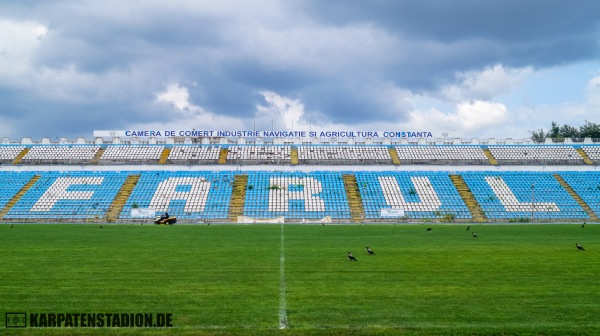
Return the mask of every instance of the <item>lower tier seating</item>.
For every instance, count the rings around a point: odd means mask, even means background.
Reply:
[[[493,221],[508,221],[528,219],[557,221],[562,220],[588,220],[590,216],[556,179],[553,172],[511,171],[507,172],[489,171],[454,172],[444,171],[361,171],[357,172],[325,171],[308,172],[284,171],[275,172],[259,171],[237,172],[229,171],[39,171],[27,172],[0,171],[0,206],[5,209],[3,218],[7,220],[49,221],[56,220],[79,221],[89,219],[104,219],[111,208],[120,210],[119,220],[132,220],[132,209],[149,209],[154,216],[166,212],[182,221],[193,222],[231,220],[230,204],[241,202],[243,209],[239,214],[256,218],[272,218],[283,216],[289,221],[302,221],[306,219],[319,219],[329,216],[341,223],[356,218],[356,211],[363,211],[366,222],[387,219],[386,210],[393,210],[405,220],[442,220],[450,218],[457,221],[472,220],[472,214],[450,178],[451,173],[461,175],[487,219]],[[600,213],[600,172],[559,172],[560,175],[596,214]],[[343,178],[345,174],[355,175],[359,197],[353,196],[352,200],[362,200],[360,209],[350,206]],[[234,196],[233,186],[237,174],[248,175],[245,196]],[[130,194],[119,194],[129,175],[139,175],[139,179]],[[25,186],[31,187],[17,200],[16,196]],[[36,174],[40,180],[31,180]]]
[[[553,173],[527,172],[469,172],[461,174],[483,210],[486,217],[491,220],[497,220],[536,219],[586,219],[590,217],[570,194],[564,189],[554,177]],[[578,173],[585,175],[590,173]]]

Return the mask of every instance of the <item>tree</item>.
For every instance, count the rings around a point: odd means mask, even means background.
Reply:
[[[580,134],[579,129],[569,125],[564,125],[560,127],[559,136],[559,137],[564,138],[580,138]]]
[[[560,129],[559,125],[554,121],[551,123],[551,127],[547,135],[548,138],[557,138],[559,137]]]
[[[546,134],[543,129],[539,129],[538,131],[531,131],[531,140],[536,143],[543,143],[545,140],[547,135]]]
[[[580,131],[581,137],[586,138],[584,137],[596,138],[600,138],[600,125],[593,123],[590,122],[586,120],[584,124],[585,125],[580,126]]]
[[[531,131],[531,141],[538,143],[544,142],[548,138],[556,139],[575,138],[584,138],[588,137],[593,138],[600,138],[600,125],[590,122],[586,120],[584,124],[578,127],[571,126],[566,124],[561,126],[556,122],[552,120],[551,126],[548,132],[545,132],[543,128],[536,131]]]

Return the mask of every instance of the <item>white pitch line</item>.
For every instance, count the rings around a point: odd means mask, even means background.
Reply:
[[[284,225],[282,222],[281,229],[281,233],[280,256],[280,294],[279,317],[279,325],[280,329],[284,329],[288,327],[287,310],[286,290],[285,269],[285,261],[284,238]]]

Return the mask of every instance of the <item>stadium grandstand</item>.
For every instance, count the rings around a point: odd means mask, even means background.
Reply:
[[[286,221],[291,223],[312,222],[361,223],[450,222],[595,222],[600,212],[600,143],[598,139],[565,139],[535,144],[529,139],[393,138],[316,138],[140,137],[98,136],[90,140],[84,138],[35,141],[28,137],[15,142],[3,137],[0,145],[0,219],[6,222],[145,222],[165,212],[177,218],[179,223],[213,223]]]

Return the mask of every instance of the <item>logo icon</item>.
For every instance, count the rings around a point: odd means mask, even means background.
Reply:
[[[5,327],[8,328],[26,328],[26,323],[27,315],[28,314],[19,312],[17,313],[6,313],[5,316]]]

